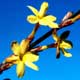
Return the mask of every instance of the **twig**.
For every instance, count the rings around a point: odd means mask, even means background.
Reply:
[[[34,52],[39,52],[45,50],[49,48],[56,48],[57,47],[57,43],[52,43],[52,44],[41,46],[34,48],[29,51]]]
[[[31,33],[26,39],[27,40],[29,40],[31,42],[33,40],[34,36],[38,29],[40,25],[39,24],[38,22],[35,27],[33,29]]]
[[[9,69],[11,66],[11,64],[9,63],[4,63],[0,64],[0,74],[5,70]]]

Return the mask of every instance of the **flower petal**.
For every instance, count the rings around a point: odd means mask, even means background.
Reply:
[[[23,54],[28,50],[29,46],[29,40],[22,40],[21,44],[20,42],[21,53]]]
[[[37,17],[33,15],[29,15],[27,18],[27,21],[33,24],[38,23],[39,20],[38,17]]]
[[[56,20],[56,17],[50,15],[48,16],[47,16],[39,20],[39,24],[46,26],[49,26],[51,28],[58,28],[58,24],[53,22],[54,21]]]
[[[16,42],[12,42],[11,47],[12,50],[15,55],[20,55],[20,47],[18,43]]]
[[[65,57],[72,57],[72,54],[67,52],[66,50],[62,49],[62,51]]]
[[[23,76],[24,74],[25,68],[25,64],[21,61],[19,61],[17,65],[16,71],[17,73],[17,75],[19,78]]]
[[[60,44],[60,48],[69,49],[73,48],[71,47],[73,46],[69,43],[65,41],[62,41]]]
[[[25,63],[26,65],[27,66],[34,70],[38,71],[39,70],[38,66],[37,66],[34,64],[30,62],[27,62]]]
[[[47,2],[43,2],[40,8],[39,15],[39,17],[43,17],[45,14],[48,8],[48,3]]]
[[[52,22],[48,22],[48,26],[51,28],[59,28],[57,23]]]
[[[39,57],[39,56],[34,54],[30,52],[27,52],[23,57],[23,61],[26,62],[33,62],[38,61]]]
[[[38,12],[39,14],[38,10],[31,6],[26,6],[37,16],[38,16]]]
[[[44,26],[48,26],[47,21],[45,18],[43,18],[39,20],[39,24]]]
[[[44,17],[41,19],[45,19],[44,20],[52,22],[52,21],[56,21],[56,17],[52,15],[49,15]]]
[[[16,64],[19,59],[19,56],[11,55],[11,56],[5,59],[5,62],[15,63]]]
[[[45,19],[52,21],[56,21],[57,18],[55,16],[49,15],[45,17],[47,18]]]

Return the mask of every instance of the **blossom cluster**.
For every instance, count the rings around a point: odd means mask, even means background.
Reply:
[[[80,14],[78,14],[77,13],[74,17],[72,12],[68,12],[64,17],[62,20],[62,22],[60,24],[56,23],[57,18],[55,16],[51,15],[47,15],[46,12],[48,9],[48,4],[49,6],[48,2],[43,2],[41,5],[39,12],[36,8],[35,8],[31,6],[26,6],[34,13],[31,15],[27,16],[27,19],[26,19],[29,23],[33,24],[37,24],[36,25],[33,29],[29,36],[25,39],[21,41],[21,43],[16,42],[18,41],[13,41],[11,44],[11,49],[13,53],[12,55],[6,58],[3,62],[3,64],[8,63],[8,67],[10,67],[16,64],[16,72],[18,77],[21,78],[24,74],[25,70],[25,66],[26,66],[34,70],[38,71],[39,69],[39,67],[35,64],[33,63],[36,62],[39,60],[39,56],[38,52],[51,48],[56,48],[56,57],[57,59],[60,58],[60,52],[62,52],[65,57],[72,57],[72,54],[68,52],[67,53],[67,49],[71,49],[73,46],[72,42],[68,40],[67,39],[68,35],[69,36],[70,31],[66,31],[64,32],[59,36],[57,35],[57,31],[60,29],[73,23],[77,20],[80,19]],[[31,47],[31,43],[34,38],[34,37],[36,33],[36,32],[41,25],[48,27],[52,29],[51,33],[52,37],[52,40],[53,38],[55,42],[51,44],[47,45],[40,46],[36,47]],[[80,11],[78,12],[80,13]]]

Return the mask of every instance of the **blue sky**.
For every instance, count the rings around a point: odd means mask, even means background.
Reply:
[[[32,14],[32,12],[25,6],[30,5],[31,5],[38,9],[38,11],[42,2],[47,1],[49,4],[49,8],[47,12],[47,14],[51,14],[56,16],[57,18],[57,23],[60,23],[61,20],[65,14],[69,11],[73,11],[74,13],[80,9],[80,0],[46,0],[0,0],[0,63],[7,57],[12,54],[12,52],[10,46],[11,42],[15,40],[17,40],[19,42],[23,39],[27,37],[32,30],[35,25],[31,24],[26,21],[26,17],[30,14]],[[38,62],[35,63],[39,66],[40,70],[37,72],[27,67],[26,68],[26,72],[23,78],[22,79],[18,79],[16,73],[16,66],[11,67],[10,69],[2,73],[4,74],[0,75],[0,80],[3,80],[5,78],[10,78],[12,80],[79,80],[80,78],[80,34],[80,21],[78,21],[74,24],[66,28],[59,30],[58,32],[59,36],[63,31],[70,30],[71,32],[68,38],[70,40],[73,42],[73,48],[68,52],[71,52],[73,56],[72,58],[68,58],[64,57],[61,53],[61,55],[60,59],[57,60],[55,57],[56,51],[56,49],[49,49],[44,51],[40,53],[40,58]],[[50,30],[50,28],[41,26],[37,32],[34,40],[38,39],[41,36]],[[52,42],[53,42],[53,40],[51,36],[45,40],[38,45],[43,45],[48,44]]]

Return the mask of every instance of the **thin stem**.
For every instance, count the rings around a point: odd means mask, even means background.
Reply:
[[[35,27],[33,29],[31,33],[28,37],[28,38],[25,39],[30,41],[28,42],[30,42],[33,40],[34,36],[38,29],[40,25],[39,24],[38,22]]]
[[[49,48],[56,48],[57,47],[57,43],[52,43],[52,44],[41,46],[39,46],[30,50],[32,52],[39,52],[45,50]]]
[[[30,48],[32,48],[47,38],[52,34],[53,29],[51,30],[45,34],[37,40],[30,45]]]
[[[11,64],[9,63],[4,63],[0,64],[0,74],[5,70],[9,69],[11,66]]]

